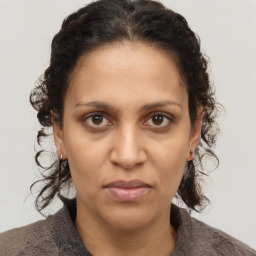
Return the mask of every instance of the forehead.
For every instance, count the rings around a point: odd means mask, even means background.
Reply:
[[[123,102],[129,99],[138,100],[148,100],[156,101],[158,97],[162,97],[162,100],[174,100],[175,98],[180,101],[184,100],[184,94],[187,94],[185,85],[183,83],[175,61],[171,56],[164,51],[140,42],[133,43],[128,42],[118,43],[105,45],[94,50],[89,53],[82,56],[78,62],[71,76],[68,94],[75,102],[87,98],[94,101],[93,97],[97,97],[97,100],[116,97],[123,98]]]

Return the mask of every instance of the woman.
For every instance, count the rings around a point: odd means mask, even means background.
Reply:
[[[72,14],[64,21],[61,29],[53,39],[50,65],[36,88],[31,92],[31,103],[38,112],[38,118],[42,126],[37,138],[39,143],[48,136],[48,128],[52,127],[57,152],[55,162],[43,173],[44,185],[35,203],[39,211],[45,209],[57,194],[65,206],[53,216],[25,227],[2,233],[0,237],[0,255],[255,255],[255,251],[237,240],[224,233],[190,217],[186,211],[170,203],[174,197],[180,198],[189,209],[199,211],[206,205],[207,199],[201,191],[200,180],[203,174],[203,156],[206,154],[216,158],[212,148],[215,144],[217,129],[216,123],[217,109],[213,91],[210,85],[207,70],[207,63],[200,50],[198,39],[188,26],[186,20],[178,14],[153,1],[102,0],[93,3]],[[73,184],[76,191],[76,199],[70,200],[62,195]],[[43,168],[40,162],[43,151],[39,151],[36,156],[37,164]]]

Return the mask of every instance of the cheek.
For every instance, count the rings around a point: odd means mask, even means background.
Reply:
[[[104,164],[104,153],[101,146],[97,147],[97,145],[92,145],[89,140],[85,142],[87,143],[82,143],[81,140],[77,143],[73,140],[71,144],[69,144],[68,151],[69,163],[72,180],[76,189],[76,195],[89,207],[93,208],[93,204],[99,201],[99,196],[98,196],[103,180],[101,173],[102,167]]]
[[[153,156],[155,168],[157,171],[159,179],[159,186],[161,187],[162,193],[166,193],[168,190],[171,194],[175,193],[179,185],[183,175],[185,166],[188,146],[188,140],[177,136],[176,138],[171,139],[167,142],[158,147],[158,150],[155,150]]]
[[[65,147],[68,158],[71,174],[74,183],[78,190],[81,187],[85,187],[82,189],[87,189],[87,184],[94,184],[95,188],[97,181],[100,177],[99,172],[104,164],[106,160],[106,147],[103,147],[105,141],[99,140],[97,141],[93,140],[81,133],[80,133],[78,129],[76,133],[74,129],[66,129],[65,134]],[[72,130],[72,133],[68,132]]]
[[[87,133],[82,123],[71,118],[67,116],[64,120],[64,145],[67,155],[69,159],[73,164],[82,165],[90,165],[90,163],[94,161],[97,162],[97,158],[98,160],[102,154],[103,149],[104,139],[98,138]]]

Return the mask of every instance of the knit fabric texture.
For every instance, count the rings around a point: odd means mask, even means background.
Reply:
[[[71,200],[63,199],[64,206],[55,214],[50,216],[45,219],[20,228],[13,229],[0,234],[0,256],[23,256],[27,255],[40,256],[45,255],[58,256],[79,256],[77,255],[89,256],[93,255],[85,247],[75,227],[74,223],[76,215],[76,200]],[[240,241],[219,230],[209,226],[202,222],[190,216],[187,211],[172,204],[171,209],[171,214],[170,223],[177,229],[178,235],[176,246],[171,256],[205,256],[209,255],[214,256],[219,256],[223,255],[228,256],[256,256],[256,251],[246,245]]]

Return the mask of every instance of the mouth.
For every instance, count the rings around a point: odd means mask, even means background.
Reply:
[[[130,180],[132,181],[117,180],[106,185],[104,188],[113,198],[119,201],[128,202],[136,201],[140,199],[146,195],[152,188],[150,185],[140,180]]]

